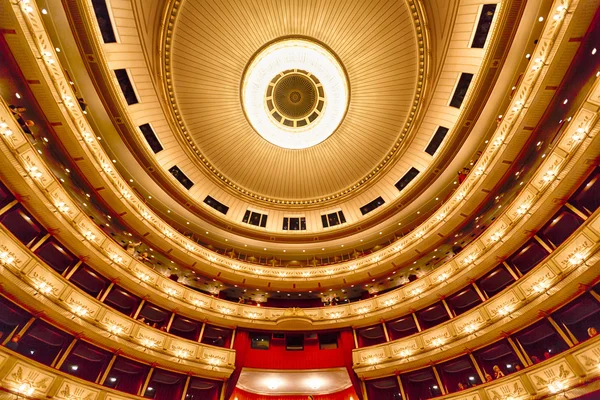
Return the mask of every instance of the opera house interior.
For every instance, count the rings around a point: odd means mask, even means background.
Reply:
[[[600,0],[0,0],[0,399],[93,400],[423,400],[432,398],[458,400],[600,399],[600,109]]]

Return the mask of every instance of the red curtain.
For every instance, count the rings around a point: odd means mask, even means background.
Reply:
[[[241,330],[237,330],[233,348],[235,349],[236,353],[235,370],[228,380],[224,389],[225,391],[225,399],[233,398],[232,395],[242,370],[246,362],[247,354],[250,349],[251,342],[248,332]]]
[[[232,395],[228,400],[299,400],[308,400],[308,395],[279,396],[272,396],[260,395],[247,392],[240,389],[236,388]],[[343,400],[358,399],[358,396],[352,387],[336,393],[325,395],[313,395],[314,400]]]
[[[360,380],[358,378],[353,369],[352,351],[355,346],[353,334],[352,330],[345,330],[339,332],[339,340],[338,344],[343,356],[343,364],[346,368],[350,377],[352,384],[354,390],[359,400],[363,399]]]

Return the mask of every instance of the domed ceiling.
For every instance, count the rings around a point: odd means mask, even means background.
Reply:
[[[421,88],[419,65],[420,57],[414,19],[405,1],[391,0],[373,2],[342,0],[309,1],[310,7],[304,1],[186,0],[173,10],[174,27],[166,49],[167,90],[184,139],[197,157],[197,163],[218,176],[238,192],[286,202],[306,202],[352,191],[380,171],[383,165],[398,158],[391,156],[400,149],[419,98],[417,88]],[[286,121],[265,102],[253,112],[244,107],[242,91],[249,66],[266,47],[290,38],[306,40],[327,51],[339,64],[346,80],[348,98],[339,122],[324,139],[310,141],[309,109],[299,123]],[[287,131],[299,143],[290,148],[275,139],[270,141],[257,128],[250,113],[267,111],[276,116]],[[275,61],[276,67],[270,79],[288,68],[282,58]],[[322,120],[332,119],[326,114],[336,107],[331,97],[326,102]],[[309,68],[295,67],[302,71],[316,66],[306,55],[302,59]],[[333,78],[308,70],[325,84]],[[318,102],[309,102],[307,108],[316,109]],[[317,119],[313,125],[323,126]],[[301,99],[289,97],[288,102]],[[312,81],[303,80],[305,86]],[[263,97],[264,87],[258,96]]]

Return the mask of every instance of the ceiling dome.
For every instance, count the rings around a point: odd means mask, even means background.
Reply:
[[[315,7],[294,1],[284,1],[257,3],[235,0],[224,3],[214,0],[185,0],[174,10],[175,20],[166,54],[167,90],[182,135],[197,158],[198,164],[243,194],[258,198],[304,203],[351,192],[376,175],[383,165],[398,158],[391,156],[398,151],[411,122],[422,77],[419,68],[420,53],[413,15],[404,1],[389,0],[376,3],[353,0],[316,2]],[[309,44],[333,60],[340,72],[341,94],[326,89],[332,78],[314,69],[314,61],[300,57],[293,63],[278,62],[279,68],[263,69],[265,87],[253,91],[260,106],[250,113],[245,97],[251,66],[265,51],[294,40]],[[260,113],[271,118],[258,123],[252,118]]]

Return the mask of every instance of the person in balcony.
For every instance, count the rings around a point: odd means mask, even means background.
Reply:
[[[153,264],[153,263],[147,252],[143,252],[138,255],[137,259],[142,262],[149,264]]]
[[[458,391],[461,391],[465,389],[466,388],[464,384],[461,382],[459,382],[458,385]]]
[[[598,332],[595,327],[589,327],[587,330],[587,331],[589,338],[592,338],[598,335]]]
[[[124,247],[128,254],[135,256],[137,252],[136,248],[141,245],[141,242],[135,242],[137,243],[131,242],[127,242]]]
[[[485,377],[486,382],[490,382],[494,379],[492,377],[488,372],[487,374],[486,372]]]
[[[502,371],[498,365],[495,365],[493,366],[494,378],[497,379],[504,377],[505,375]]]
[[[14,351],[17,351],[19,343],[20,337],[19,335],[14,335],[11,339],[6,345],[6,347]]]

